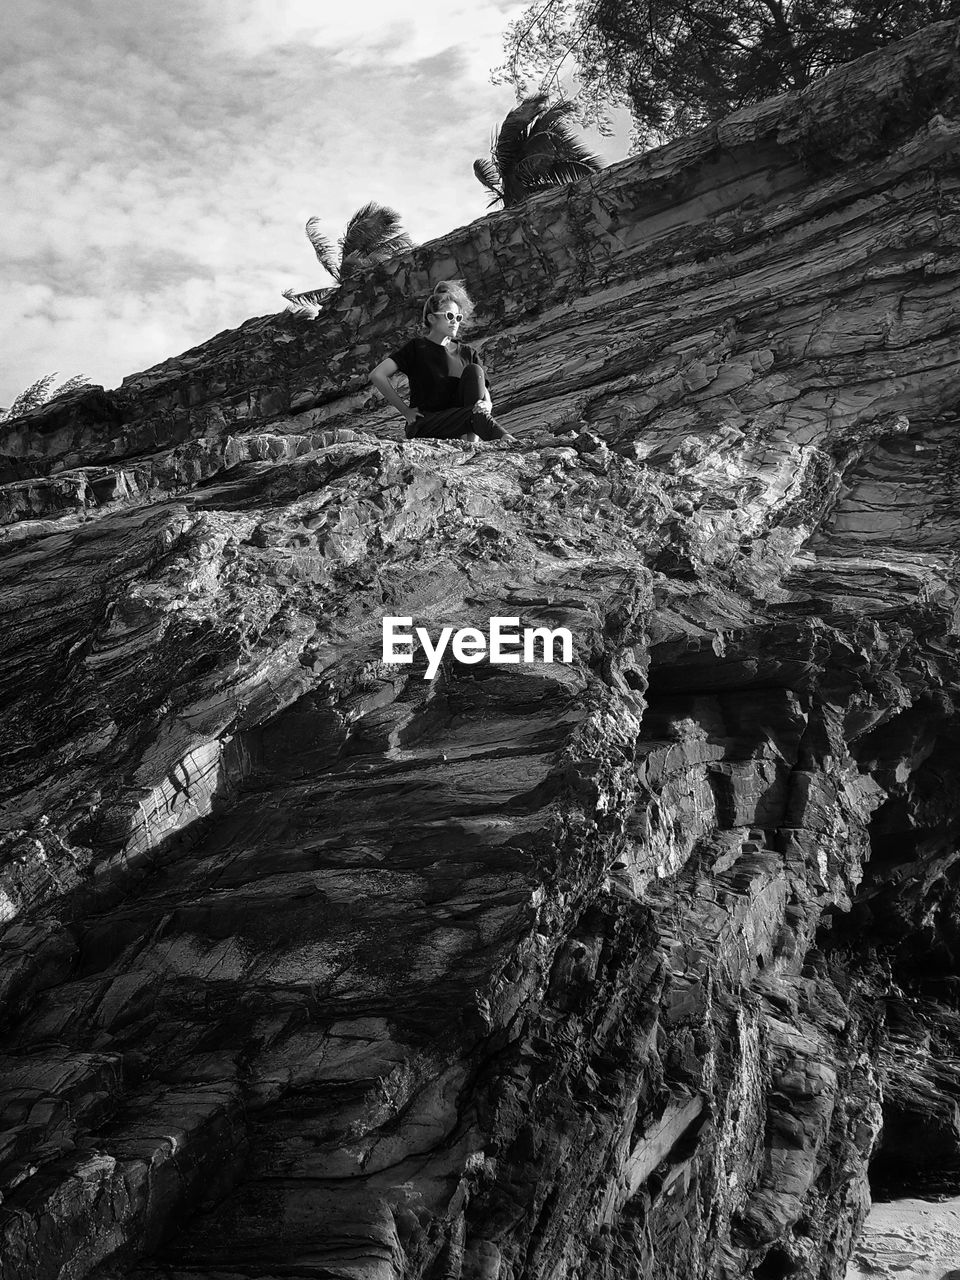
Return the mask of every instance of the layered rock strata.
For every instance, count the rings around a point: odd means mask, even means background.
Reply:
[[[807,89],[410,252],[334,298],[316,324],[264,317],[106,392],[82,392],[10,427],[0,493],[3,741],[0,1273],[4,1280],[324,1277],[357,1280],[569,1280],[840,1277],[868,1203],[868,1164],[908,1148],[920,1166],[957,1159],[954,1038],[957,854],[956,421],[960,374],[960,106],[955,27],[942,24]],[[365,370],[405,336],[433,279],[469,279],[499,414],[520,442],[486,447],[408,441],[365,383]],[[492,615],[573,634],[572,662],[443,664],[438,676],[381,661],[383,616],[485,630]]]

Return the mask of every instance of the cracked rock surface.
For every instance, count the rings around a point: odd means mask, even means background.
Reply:
[[[950,1184],[960,1166],[960,942],[957,433],[960,398],[960,65],[954,24],[940,23],[813,86],[407,253],[335,294],[317,323],[263,316],[121,385],[62,398],[5,431],[0,490],[0,921],[0,1279],[11,1280],[725,1280],[840,1280],[870,1201],[869,1179],[900,1191]],[[499,417],[519,439],[487,447],[407,440],[364,376],[413,324],[432,280],[466,276]],[[490,663],[382,661],[383,616],[486,632],[491,616],[573,635],[571,662]]]

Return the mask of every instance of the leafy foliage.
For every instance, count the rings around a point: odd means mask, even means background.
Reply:
[[[546,93],[525,97],[519,105],[508,113],[499,129],[494,132],[489,160],[479,159],[474,162],[474,172],[479,181],[493,194],[490,204],[517,205],[535,193],[572,181],[599,170],[601,163],[573,135],[566,120],[577,111],[574,104],[562,98],[551,106]]]
[[[74,375],[54,389],[54,384],[57,374],[53,372],[42,376],[18,394],[9,408],[0,411],[0,422],[10,421],[44,405],[53,399],[67,393],[92,385],[83,375]]]
[[[495,82],[510,82],[523,94],[532,82],[548,88],[571,58],[581,85],[577,108],[581,121],[608,126],[611,106],[628,105],[633,113],[637,144],[662,141],[777,93],[800,88],[839,65],[906,36],[933,21],[960,16],[959,0],[722,0],[538,0],[508,27],[505,39],[506,62],[493,73]]]
[[[329,296],[335,292],[335,287],[327,287],[315,290],[299,291],[291,287],[282,291],[282,295],[288,302],[287,310],[293,315],[302,318],[313,320],[317,319],[321,313],[323,305]]]
[[[320,230],[320,218],[312,217],[306,222],[306,233],[321,265],[338,283],[342,283],[346,278],[385,260],[400,252],[413,246],[413,241],[402,229],[399,214],[391,208],[369,201],[352,215],[335,249],[332,243]]]

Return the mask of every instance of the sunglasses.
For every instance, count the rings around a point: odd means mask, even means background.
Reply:
[[[459,314],[449,311],[438,313],[449,321],[462,322],[463,316]]]

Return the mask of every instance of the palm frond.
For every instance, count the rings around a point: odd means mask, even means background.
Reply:
[[[345,280],[353,274],[389,260],[396,254],[414,246],[411,238],[405,233],[401,233],[367,251],[355,251],[344,255],[340,263],[341,280]]]
[[[320,314],[320,306],[307,295],[297,295],[293,290],[285,291],[283,296],[287,298],[288,305],[286,309],[288,313],[298,318],[316,320]]]
[[[330,240],[319,231],[320,219],[314,216],[307,220],[305,230],[308,238],[322,267],[338,282],[340,278],[340,270],[335,249]]]
[[[535,163],[522,165],[519,177],[529,192],[538,192],[581,179],[595,172],[595,168],[557,158],[546,158]]]
[[[546,109],[548,100],[547,94],[537,94],[526,98],[515,108],[508,113],[494,138],[492,148],[492,156],[501,176],[509,171],[524,155],[529,131],[537,116]]]
[[[27,413],[41,406],[50,398],[52,386],[57,376],[56,371],[42,376],[16,396],[13,402],[2,414],[2,420],[7,421]]]
[[[529,125],[534,119],[548,109],[549,97],[544,91],[539,93],[527,96],[505,116],[504,124],[523,126]]]
[[[405,251],[414,247],[414,242],[411,236],[407,232],[403,231],[384,242],[384,248],[391,256],[396,253]]]
[[[556,126],[565,124],[566,119],[576,113],[576,105],[568,99],[561,98],[540,112],[533,123],[535,128],[551,130]]]
[[[282,296],[293,304],[308,303],[318,305],[322,304],[330,295],[336,292],[335,288],[328,286],[310,290],[299,290],[292,286],[282,291]]]
[[[339,242],[344,257],[356,255],[365,256],[378,249],[385,243],[403,234],[400,216],[394,209],[369,201],[352,215]]]
[[[586,172],[597,172],[603,167],[600,159],[589,151],[575,138],[569,135],[559,137],[554,135],[532,139],[529,149],[517,166],[518,170],[530,166],[557,161],[576,165]]]
[[[505,118],[492,143],[492,160],[490,167],[479,161],[474,166],[475,175],[508,206],[518,205],[530,194],[583,177],[600,169],[603,163],[576,138],[567,122],[576,112],[575,104],[564,97],[550,105],[548,94],[542,92],[525,98]]]
[[[576,111],[575,105],[568,100],[562,99],[540,115],[531,126],[528,137],[528,154],[548,154],[586,166],[591,171],[598,171],[603,163],[575,137],[566,121],[567,117]]]
[[[94,386],[84,374],[76,374],[67,379],[57,387],[55,391],[51,393],[50,399],[57,397],[79,390],[88,388]]]
[[[476,177],[493,195],[489,207],[503,200],[503,192],[499,182],[499,173],[492,160],[478,159],[474,161],[473,170]]]

